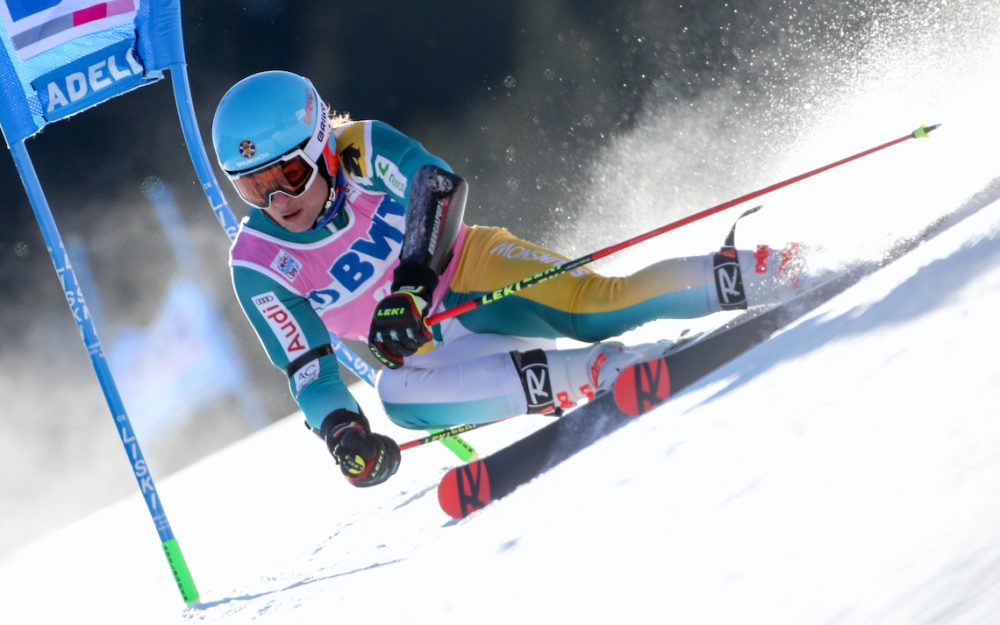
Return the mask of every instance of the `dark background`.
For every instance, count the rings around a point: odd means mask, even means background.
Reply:
[[[689,2],[564,0],[489,2],[434,0],[416,3],[244,0],[182,3],[188,70],[201,131],[211,154],[210,127],[216,103],[232,84],[250,73],[281,68],[309,76],[331,106],[358,119],[379,118],[420,140],[472,182],[466,221],[499,226],[573,254],[607,242],[609,232],[636,234],[640,226],[613,204],[586,211],[586,190],[602,183],[609,168],[605,147],[632,131],[648,111],[696,109],[709,95],[733,107],[725,141],[693,159],[721,158],[729,151],[752,154],[763,138],[781,136],[782,125],[741,129],[740,112],[764,103],[775,117],[796,109],[800,98],[823,98],[821,93],[797,91],[801,77],[823,71],[832,58],[848,57],[863,47],[888,8],[877,2]],[[216,293],[250,369],[249,379],[272,420],[295,411],[284,375],[271,367],[232,297],[226,264],[228,243],[197,183],[182,139],[168,78],[49,127],[27,143],[63,237],[79,237],[88,249],[105,316],[94,320],[106,345],[121,326],[148,324],[177,270],[140,185],[153,175],[171,185],[202,261],[200,279]],[[44,513],[47,504],[61,512],[94,509],[132,489],[110,418],[8,151],[0,157],[0,396],[0,452],[9,468],[0,473],[0,498],[39,512],[28,533],[39,532],[62,518]],[[246,433],[231,403],[221,402],[164,445],[146,450],[158,477]],[[245,211],[225,180],[222,187],[239,218]],[[693,186],[693,179],[672,181],[674,187]],[[714,141],[712,127],[700,143]]]
[[[498,223],[521,222],[525,205],[540,205],[538,191],[554,199],[589,175],[591,147],[631,127],[642,102],[652,93],[666,101],[690,98],[733,81],[750,100],[822,62],[822,58],[783,54],[780,67],[761,62],[754,68],[747,61],[803,33],[819,51],[821,40],[831,37],[828,14],[835,9],[839,29],[862,29],[873,14],[854,10],[863,3],[817,2],[797,11],[798,3],[747,2],[736,5],[713,2],[684,3],[567,1],[486,3],[443,0],[412,4],[378,1],[345,5],[309,0],[286,4],[252,0],[241,2],[184,2],[183,13],[189,71],[198,117],[207,140],[215,104],[234,81],[259,70],[282,68],[308,75],[335,109],[350,112],[356,118],[380,118],[417,137],[478,183],[474,197]],[[201,202],[185,159],[169,86],[163,82],[87,111],[69,123],[52,125],[28,144],[62,228],[85,229],[114,205],[144,203],[138,184],[146,175],[159,175],[176,186],[191,205]],[[39,250],[35,226],[9,156],[0,157],[0,182],[7,191],[1,204],[6,218],[0,241],[0,288],[18,286],[17,264]],[[547,209],[530,213],[531,227],[552,223]]]

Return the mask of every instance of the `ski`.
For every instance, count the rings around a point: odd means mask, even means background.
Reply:
[[[861,277],[852,273],[841,275],[761,314],[745,313],[716,330],[679,345],[660,358],[634,364],[622,370],[611,391],[600,394],[589,402],[527,436],[488,456],[450,470],[443,476],[438,489],[439,503],[446,514],[454,518],[463,518],[512,492],[518,487],[624,424],[628,419],[647,412],[741,353],[769,337],[773,332],[822,303]]]
[[[633,365],[623,370],[613,389],[529,435],[486,457],[449,470],[439,483],[438,498],[442,509],[451,517],[460,519],[509,494],[519,487],[625,423],[631,418],[649,411],[744,352],[766,340],[772,335],[861,280],[977,211],[981,204],[970,203],[936,220],[914,236],[900,241],[880,259],[856,264],[790,300],[761,311],[748,311],[718,328],[678,345],[661,358]]]

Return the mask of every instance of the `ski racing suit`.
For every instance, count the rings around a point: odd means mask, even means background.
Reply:
[[[236,296],[273,364],[288,373],[290,390],[311,428],[318,433],[327,417],[338,412],[361,413],[340,374],[329,333],[343,339],[366,340],[374,306],[388,294],[403,243],[410,182],[418,169],[431,164],[450,172],[450,167],[415,141],[381,121],[353,121],[334,129],[345,198],[337,219],[318,230],[296,233],[284,230],[256,207],[244,218],[229,255]],[[397,370],[383,369],[376,386],[389,418],[402,427],[426,429],[489,421],[529,412],[525,387],[511,352],[553,347],[556,336],[594,343],[659,318],[692,318],[721,310],[712,255],[664,260],[626,277],[604,277],[583,266],[432,327],[433,340]],[[504,228],[469,226],[459,225],[451,256],[433,293],[428,316],[476,298],[567,260],[563,256],[513,235]]]

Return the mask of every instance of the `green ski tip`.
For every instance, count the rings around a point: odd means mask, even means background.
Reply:
[[[929,133],[941,126],[941,124],[935,124],[930,126],[924,125],[911,133],[912,138],[924,138],[928,137]]]

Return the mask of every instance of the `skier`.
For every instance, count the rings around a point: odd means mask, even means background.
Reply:
[[[382,483],[397,471],[401,456],[396,442],[375,432],[342,380],[328,334],[365,341],[383,366],[376,387],[389,418],[402,427],[426,429],[494,420],[525,413],[556,413],[610,386],[622,367],[650,356],[650,346],[629,347],[604,340],[657,318],[685,318],[785,299],[799,286],[794,276],[799,257],[791,250],[726,250],[721,254],[663,260],[627,277],[605,277],[582,267],[429,328],[425,321],[430,314],[456,306],[566,260],[563,256],[495,227],[468,226],[462,221],[469,185],[447,163],[386,123],[334,115],[307,78],[283,71],[269,71],[243,78],[222,97],[214,116],[212,136],[219,163],[243,200],[251,205],[229,254],[235,294],[274,365],[287,373],[291,391],[312,430],[322,438],[349,483],[361,487]],[[555,350],[555,337],[567,337],[593,344],[579,349]]]

